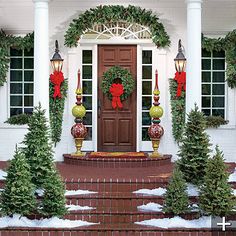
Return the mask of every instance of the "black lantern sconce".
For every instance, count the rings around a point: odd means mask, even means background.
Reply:
[[[61,72],[63,64],[63,60],[65,59],[62,59],[59,53],[59,49],[58,42],[56,39],[55,44],[55,52],[51,60],[49,61],[51,61],[51,65],[52,65],[53,72]]]
[[[175,59],[174,58],[176,71],[180,73],[185,71],[186,63],[186,59],[183,53],[183,49],[184,49],[181,43],[181,39],[179,39],[178,46],[178,53]]]

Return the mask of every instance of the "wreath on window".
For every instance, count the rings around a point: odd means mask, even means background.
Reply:
[[[118,108],[122,108],[123,106],[121,102],[121,101],[125,100],[131,95],[133,91],[135,86],[135,82],[130,72],[126,69],[119,66],[115,66],[108,69],[108,70],[103,73],[102,79],[101,88],[103,92],[108,98],[108,99],[112,101],[112,106],[114,109],[118,107]]]

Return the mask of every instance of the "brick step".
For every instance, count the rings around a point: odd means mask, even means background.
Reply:
[[[121,193],[111,193],[97,194],[83,195],[67,196],[67,204],[96,207],[100,206],[113,207],[120,207],[126,209],[135,208],[140,205],[146,204],[150,202],[158,203],[159,204],[163,204],[164,200],[165,199],[161,196],[151,196],[136,194],[128,193],[125,192]],[[195,197],[189,197],[190,201],[195,203],[196,201],[197,203],[197,198]]]

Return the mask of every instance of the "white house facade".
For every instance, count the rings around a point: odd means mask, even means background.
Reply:
[[[152,152],[152,145],[147,136],[147,130],[150,125],[149,116],[149,107],[152,102],[152,94],[155,84],[155,71],[158,71],[160,95],[160,104],[164,110],[164,114],[161,118],[161,124],[165,131],[160,143],[159,153],[172,154],[174,159],[177,159],[178,145],[175,141],[172,134],[172,122],[169,86],[169,78],[173,78],[175,74],[174,59],[178,51],[178,42],[181,38],[187,60],[186,101],[186,111],[189,112],[193,108],[195,103],[207,115],[220,115],[229,123],[216,128],[207,129],[212,145],[219,144],[227,161],[236,161],[236,90],[229,87],[226,81],[226,70],[227,66],[225,54],[209,54],[202,52],[202,33],[206,36],[212,38],[223,37],[236,28],[236,2],[231,0],[189,0],[131,1],[121,0],[104,2],[96,0],[81,1],[43,0],[26,0],[22,1],[10,0],[1,0],[0,5],[0,27],[8,34],[23,36],[28,33],[34,32],[34,52],[18,54],[12,51],[9,70],[7,74],[7,81],[0,89],[0,161],[12,159],[16,144],[21,143],[27,131],[27,125],[12,125],[4,123],[10,116],[24,112],[32,112],[33,106],[40,102],[49,118],[49,95],[48,82],[51,71],[50,60],[54,52],[55,39],[59,42],[60,55],[64,58],[63,71],[64,75],[68,80],[68,94],[65,104],[61,140],[54,149],[56,161],[62,161],[64,153],[73,153],[75,149],[74,140],[70,131],[75,121],[71,111],[76,101],[77,73],[81,70],[81,80],[83,91],[83,103],[87,110],[85,122],[89,132],[81,150],[88,151],[103,151],[102,146],[99,141],[103,132],[117,132],[110,130],[101,130],[99,123],[100,107],[107,104],[101,104],[100,98],[99,81],[102,66],[106,67],[106,64],[101,64],[104,58],[100,55],[106,55],[111,60],[116,57],[116,52],[121,51],[120,57],[121,65],[128,66],[129,54],[126,58],[126,52],[132,48],[134,68],[136,77],[136,86],[134,96],[134,118],[129,122],[127,116],[121,124],[128,129],[132,126],[132,130],[127,132],[128,137],[132,131],[134,133],[132,151]],[[95,8],[100,5],[134,5],[158,15],[170,39],[171,43],[169,47],[157,47],[153,42],[150,30],[144,25],[120,21],[104,24],[95,24],[85,32],[78,41],[78,46],[70,48],[64,46],[66,32],[72,20],[91,8]],[[23,79],[17,79],[20,73]],[[33,73],[33,81],[29,78]],[[110,136],[115,137],[116,133]]]

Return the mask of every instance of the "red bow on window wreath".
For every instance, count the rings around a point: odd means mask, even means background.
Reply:
[[[186,72],[176,72],[175,74],[175,78],[174,78],[177,82],[178,86],[177,87],[177,91],[176,96],[179,97],[181,96],[182,92],[182,90],[186,91]]]
[[[123,107],[123,106],[121,102],[120,97],[124,92],[124,88],[122,84],[119,84],[113,83],[110,88],[109,90],[112,96],[113,96],[112,99],[112,105],[113,109],[118,108],[116,107],[121,108]]]
[[[54,92],[53,96],[55,100],[56,97],[61,98],[62,98],[61,92],[60,90],[61,84],[64,80],[64,77],[62,72],[59,72],[55,71],[54,73],[50,75],[50,80],[54,86]]]

